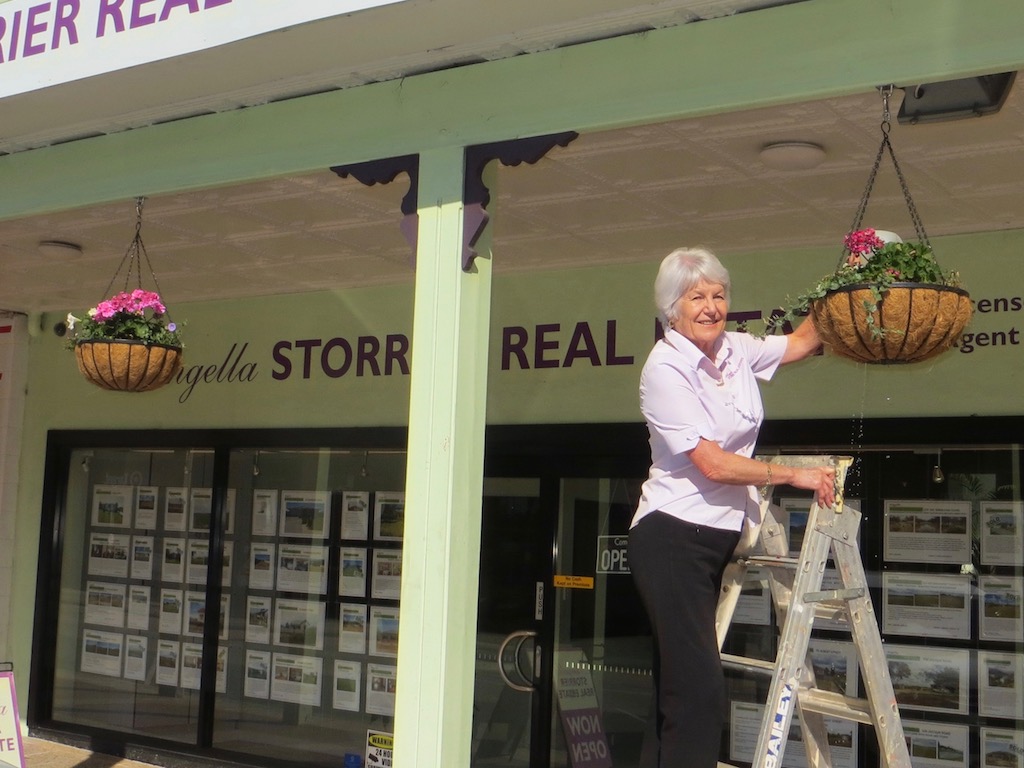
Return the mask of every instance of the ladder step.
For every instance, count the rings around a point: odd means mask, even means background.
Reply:
[[[814,712],[825,716],[858,722],[867,725],[872,725],[873,721],[869,703],[866,699],[850,697],[831,691],[817,689],[797,688],[796,694],[801,708],[806,711]],[[737,668],[770,676],[775,675],[775,664],[764,660],[722,653],[721,658],[724,667]]]
[[[721,653],[721,658],[723,666],[772,676],[775,672],[775,663],[770,661],[748,657],[744,657],[725,653]]]
[[[867,725],[874,725],[869,703],[866,699],[848,697],[834,692],[817,689],[798,689],[797,696],[801,709],[840,719],[854,721]]]
[[[788,568],[796,568],[799,563],[799,558],[784,556],[761,555],[743,556],[739,561],[742,565],[769,568],[775,567]]]
[[[845,602],[829,600],[813,602],[816,620],[825,620],[847,624],[848,620],[847,606]],[[780,611],[788,611],[790,606],[790,594],[788,590],[779,590],[777,606]]]

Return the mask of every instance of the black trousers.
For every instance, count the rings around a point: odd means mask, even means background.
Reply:
[[[723,572],[738,542],[740,533],[687,523],[662,512],[653,512],[642,519],[630,532],[628,556],[631,572],[651,623],[655,646],[654,679],[657,702],[656,736],[659,768],[716,768],[726,711],[724,678],[715,630],[715,615]]]

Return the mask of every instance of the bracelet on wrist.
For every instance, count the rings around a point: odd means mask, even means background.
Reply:
[[[761,487],[760,492],[763,499],[767,499],[771,491],[773,484],[773,479],[772,468],[770,462],[765,464],[767,475],[764,485]]]

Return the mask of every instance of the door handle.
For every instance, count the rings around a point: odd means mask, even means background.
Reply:
[[[536,639],[537,632],[530,630],[519,630],[511,633],[503,639],[498,651],[497,658],[498,672],[505,684],[515,690],[523,692],[531,692],[535,690],[535,669],[531,669],[530,675],[524,674],[520,665],[521,653],[524,644],[531,639]],[[507,649],[515,643],[512,668],[514,675],[523,682],[514,681],[505,668],[505,656]],[[539,649],[535,646],[531,667],[536,668]]]

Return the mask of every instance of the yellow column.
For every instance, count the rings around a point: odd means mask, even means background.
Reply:
[[[463,214],[463,148],[432,149],[419,155],[419,219],[413,326],[406,513],[404,543],[394,751],[396,768],[449,768],[469,765],[474,686],[477,602],[491,272],[489,254],[484,250],[468,274],[461,269]]]

